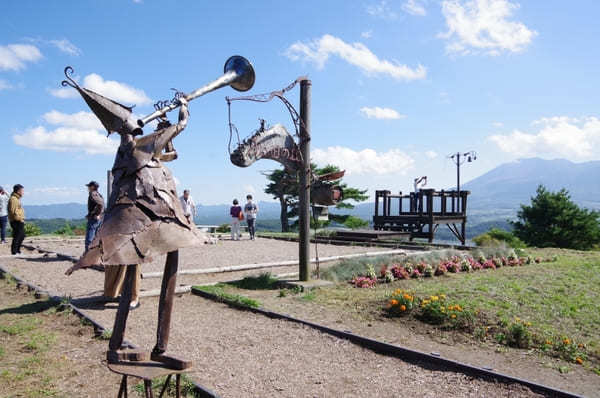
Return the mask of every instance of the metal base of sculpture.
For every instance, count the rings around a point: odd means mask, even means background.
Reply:
[[[180,398],[181,390],[181,374],[188,372],[190,370],[174,370],[163,366],[159,363],[151,361],[142,361],[133,363],[108,363],[109,370],[122,376],[117,398],[127,398],[128,394],[128,377],[133,377],[144,380],[144,394],[146,398],[153,398],[152,383],[153,379],[167,376],[158,398],[163,397],[169,386],[173,375],[175,375],[175,396]]]
[[[124,335],[131,302],[133,279],[135,275],[135,265],[127,265],[124,287],[120,300],[107,355],[107,363],[112,364],[122,364],[126,362],[137,362],[149,360],[163,364],[170,369],[183,370],[192,367],[192,362],[169,354],[167,352],[170,330],[171,317],[176,285],[176,277],[178,266],[178,251],[172,251],[167,254],[161,289],[158,313],[157,337],[156,344],[149,356],[143,351],[123,349]]]

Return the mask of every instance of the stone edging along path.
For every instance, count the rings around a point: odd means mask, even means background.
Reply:
[[[17,287],[26,287],[30,292],[34,292],[35,297],[39,299],[44,298],[57,303],[67,308],[80,318],[89,322],[94,328],[94,332],[97,336],[102,334],[107,328],[82,311],[77,307],[67,300],[69,299],[57,293],[44,290],[12,274],[1,265],[0,266],[0,280],[9,277],[16,281]],[[216,393],[204,387],[192,380],[195,392],[199,398],[220,398]],[[139,349],[136,345],[126,340],[122,343],[128,348],[133,349]]]
[[[310,327],[319,331],[351,342],[380,354],[396,357],[404,361],[420,366],[424,362],[443,370],[459,372],[481,379],[492,379],[504,383],[515,383],[523,385],[535,392],[554,397],[575,398],[584,398],[583,396],[526,380],[495,372],[491,369],[477,367],[442,357],[436,353],[429,354],[404,347],[383,342],[354,334],[348,331],[343,331],[287,315],[260,308],[256,308],[226,301],[211,293],[192,287],[191,293],[213,301],[223,302],[237,309],[248,311],[274,319],[280,319]]]

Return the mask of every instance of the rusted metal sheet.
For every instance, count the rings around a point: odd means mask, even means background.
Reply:
[[[270,159],[279,162],[290,172],[294,172],[300,169],[302,165],[302,158],[299,149],[292,136],[283,125],[277,124],[267,129],[261,128],[253,135],[241,143],[230,155],[230,159],[233,164],[239,167],[248,167],[258,160],[263,159]]]

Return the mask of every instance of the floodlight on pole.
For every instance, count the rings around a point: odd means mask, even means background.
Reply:
[[[469,152],[462,153],[458,152],[448,156],[456,165],[457,167],[457,212],[460,212],[460,166],[466,162],[472,162],[477,159],[477,155],[475,151],[467,151]]]

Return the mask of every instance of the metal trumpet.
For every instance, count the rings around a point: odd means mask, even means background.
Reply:
[[[242,92],[251,89],[255,81],[255,72],[250,62],[244,57],[235,55],[229,58],[224,65],[224,73],[222,76],[208,84],[182,97],[189,102],[189,101],[225,86],[229,85],[236,90]],[[178,101],[173,101],[172,103],[160,109],[137,121],[138,127],[144,127],[145,124],[164,115],[168,112],[177,108],[182,104]]]

